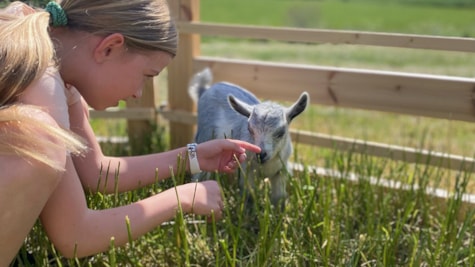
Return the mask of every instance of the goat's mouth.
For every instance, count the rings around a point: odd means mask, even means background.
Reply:
[[[269,156],[267,152],[263,151],[261,153],[257,153],[256,156],[259,163],[262,164],[266,163],[269,159]]]

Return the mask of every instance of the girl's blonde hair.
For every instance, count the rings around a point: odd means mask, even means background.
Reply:
[[[48,113],[43,112],[36,107],[21,105],[14,105],[0,108],[0,155],[13,155],[43,163],[59,171],[64,171],[66,167],[55,160],[49,157],[43,152],[47,149],[53,149],[59,153],[66,151],[73,153],[79,153],[85,150],[86,147],[78,136],[67,130],[62,129],[56,125],[43,119],[39,120],[37,116],[44,116]],[[51,122],[54,119],[50,118]]]
[[[2,36],[0,43],[0,66],[2,71],[0,73],[0,107],[6,105],[11,104],[17,101],[18,97],[27,87],[41,76],[45,72],[46,68],[52,64],[54,56],[54,50],[48,34],[49,13],[39,12],[23,17],[19,17],[5,13],[0,13],[0,36]]]
[[[165,51],[175,56],[177,51],[178,35],[174,24],[171,18],[166,0],[118,0],[114,1],[106,0],[64,0],[59,2],[65,12],[68,21],[66,27],[83,31],[99,35],[108,35],[114,33],[121,33],[125,38],[126,45],[131,49],[159,51]]]
[[[0,34],[2,38],[0,42],[0,98],[0,155],[14,155],[36,160],[58,170],[64,170],[64,166],[60,166],[58,162],[46,156],[43,152],[45,148],[57,148],[61,151],[79,152],[86,148],[78,137],[69,131],[61,129],[57,125],[40,120],[34,115],[39,115],[39,108],[23,106],[17,103],[18,98],[28,87],[42,76],[48,67],[54,63],[54,49],[48,33],[49,14],[45,12],[36,12],[23,17],[5,12],[0,12]]]

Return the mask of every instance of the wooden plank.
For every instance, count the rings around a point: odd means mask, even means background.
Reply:
[[[91,118],[110,119],[116,119],[139,120],[152,120],[156,118],[156,112],[154,108],[146,107],[142,108],[138,107],[136,108],[128,108],[124,109],[114,108],[109,108],[106,110],[101,111],[93,110],[89,111]]]
[[[228,81],[244,87],[256,94],[259,98],[286,101],[294,101],[304,90],[309,93],[312,104],[332,105],[336,106],[397,113],[465,121],[475,122],[475,107],[473,97],[475,90],[475,78],[470,78],[416,74],[370,70],[276,63],[246,60],[236,60],[206,57],[195,58],[194,71],[196,72],[206,67],[210,67],[214,77],[214,81]]]
[[[338,30],[309,29],[282,27],[273,27],[234,25],[213,23],[179,22],[178,27],[180,32],[190,34],[192,33],[204,35],[233,37],[240,38],[246,38],[263,39],[293,42],[316,43],[347,44],[364,45],[394,47],[440,50],[466,52],[475,52],[475,38],[448,37],[436,36],[373,32]]]
[[[168,104],[171,109],[193,112],[196,108],[194,103],[188,94],[188,79],[193,76],[192,59],[200,54],[200,36],[196,34],[179,32],[179,38],[178,51],[176,56],[172,62],[167,68],[168,72]],[[190,21],[195,21],[199,20],[200,11],[199,8],[199,1],[195,0],[168,0],[172,14],[177,20],[177,22]],[[192,125],[172,121],[170,124],[170,148],[180,147],[193,140],[194,134],[194,126]]]
[[[293,129],[291,129],[292,140],[297,143],[344,151],[350,151],[356,153],[365,154],[378,157],[382,157],[405,162],[425,164],[449,169],[460,170],[471,172],[475,171],[475,158],[451,154],[413,148],[369,141],[311,132]],[[168,111],[160,111],[161,115],[168,120],[173,121],[178,121],[182,123],[196,124],[196,114],[179,111]]]
[[[449,169],[460,170],[471,172],[475,171],[475,158],[451,154],[413,148],[409,147],[392,145],[388,144],[361,140],[305,131],[297,130],[291,130],[292,140],[299,143],[328,148],[343,151],[347,151],[379,157],[381,157],[412,163],[426,164]]]
[[[160,110],[159,113],[162,116],[167,120],[171,122],[177,122],[179,123],[193,125],[197,123],[197,118],[195,114],[189,112],[177,110],[174,111],[170,110]]]

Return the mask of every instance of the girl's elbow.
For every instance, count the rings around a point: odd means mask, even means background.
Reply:
[[[68,238],[63,237],[59,239],[58,238],[54,238],[51,240],[56,250],[63,256],[68,259],[80,258],[88,255],[82,255],[77,242],[73,240]]]
[[[53,241],[54,246],[59,253],[64,257],[68,259],[83,258],[100,252],[101,251],[95,252],[87,245],[89,244],[81,244],[74,240],[60,240],[62,241],[57,240],[56,242]]]

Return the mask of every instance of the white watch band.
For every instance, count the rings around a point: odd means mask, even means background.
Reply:
[[[196,151],[197,145],[196,143],[192,143],[187,145],[188,152],[189,166],[191,175],[192,174],[196,174],[201,172],[201,171],[197,157],[197,153]]]

